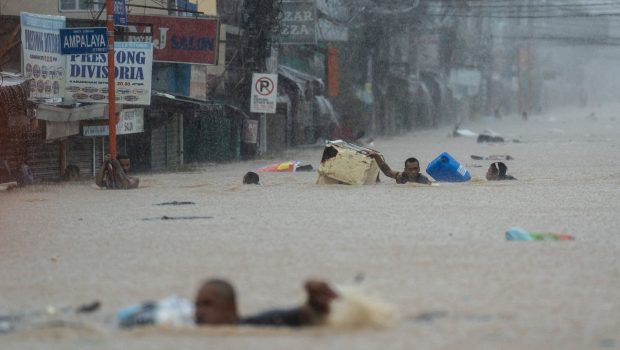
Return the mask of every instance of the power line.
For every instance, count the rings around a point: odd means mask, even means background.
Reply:
[[[583,3],[562,3],[526,4],[514,4],[514,2],[507,4],[501,4],[493,3],[489,4],[465,5],[461,5],[453,3],[436,3],[430,3],[430,8],[463,12],[467,12],[485,10],[486,15],[499,15],[506,16],[510,15],[529,16],[539,15],[552,16],[568,16],[565,12],[570,12],[582,16],[602,14],[612,11],[616,11],[620,9],[620,3],[616,2],[602,2],[585,4]],[[554,14],[550,14],[550,9],[554,9]],[[489,14],[490,10],[494,13]]]
[[[491,37],[494,39],[502,39],[544,41],[551,41],[562,42],[574,46],[574,45],[589,46],[620,46],[620,38],[609,38],[602,40],[596,40],[592,38],[586,38],[567,36],[562,36],[546,35],[538,36],[516,35],[492,35]],[[613,39],[618,41],[611,41],[606,39]]]
[[[468,5],[459,5],[451,3],[450,4],[436,3],[430,3],[430,5],[435,6],[447,7],[457,9],[483,9],[490,8],[511,9],[534,8],[556,8],[560,7],[583,8],[613,7],[620,6],[620,3],[615,2],[611,3],[607,2],[605,3],[595,3],[585,4],[581,3],[577,4],[529,4],[531,5],[523,4],[500,4],[494,3],[490,4]]]
[[[426,16],[448,17],[471,18],[486,18],[509,19],[534,19],[557,18],[587,18],[610,17],[620,17],[620,12],[614,12],[612,13],[596,13],[592,14],[588,13],[576,14],[543,15],[512,15],[508,14],[504,15],[480,14],[465,14],[447,13],[443,14],[437,13],[425,13]]]

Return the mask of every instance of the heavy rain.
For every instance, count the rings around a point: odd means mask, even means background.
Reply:
[[[0,1],[0,347],[4,349],[229,349],[393,349],[620,349],[620,219],[620,1],[614,0],[104,0]]]

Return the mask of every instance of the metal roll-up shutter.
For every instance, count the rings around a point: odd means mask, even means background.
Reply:
[[[87,137],[77,136],[69,139],[67,147],[68,157],[68,164],[76,165],[80,170],[80,177],[89,177],[93,176],[93,137]]]
[[[35,181],[56,181],[61,179],[60,172],[60,157],[59,146],[58,142],[46,143],[42,141],[29,144],[27,147],[27,162],[33,173]]]

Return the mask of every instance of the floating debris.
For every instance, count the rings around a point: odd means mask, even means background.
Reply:
[[[163,215],[165,216],[150,218],[145,218],[141,219],[144,221],[161,220],[184,220],[203,219],[210,219],[214,217],[208,216],[169,216]]]
[[[412,318],[414,322],[428,322],[428,323],[432,322],[437,319],[442,318],[448,317],[448,313],[445,311],[431,311],[429,312],[425,312],[418,315]]]
[[[171,202],[166,202],[155,204],[154,205],[162,206],[167,205],[171,205],[175,206],[180,205],[194,205],[195,203],[196,202],[186,201],[173,201]]]

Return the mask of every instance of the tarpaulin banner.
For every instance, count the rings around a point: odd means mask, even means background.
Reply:
[[[60,52],[60,29],[65,27],[65,16],[38,15],[25,12],[20,13],[22,30],[21,35],[23,55],[23,63],[22,72],[26,78],[32,78],[30,98],[61,98],[64,92],[65,66],[65,59]]]
[[[153,53],[152,44],[141,42],[116,42],[115,47],[115,69],[116,99],[117,103],[139,105],[150,105]],[[67,78],[66,85],[66,97],[80,102],[103,103],[108,103],[108,71],[107,54],[80,54],[67,56],[66,67]]]
[[[213,65],[217,64],[218,20],[211,18],[197,18],[162,16],[128,16],[128,41],[153,41],[153,61]]]

